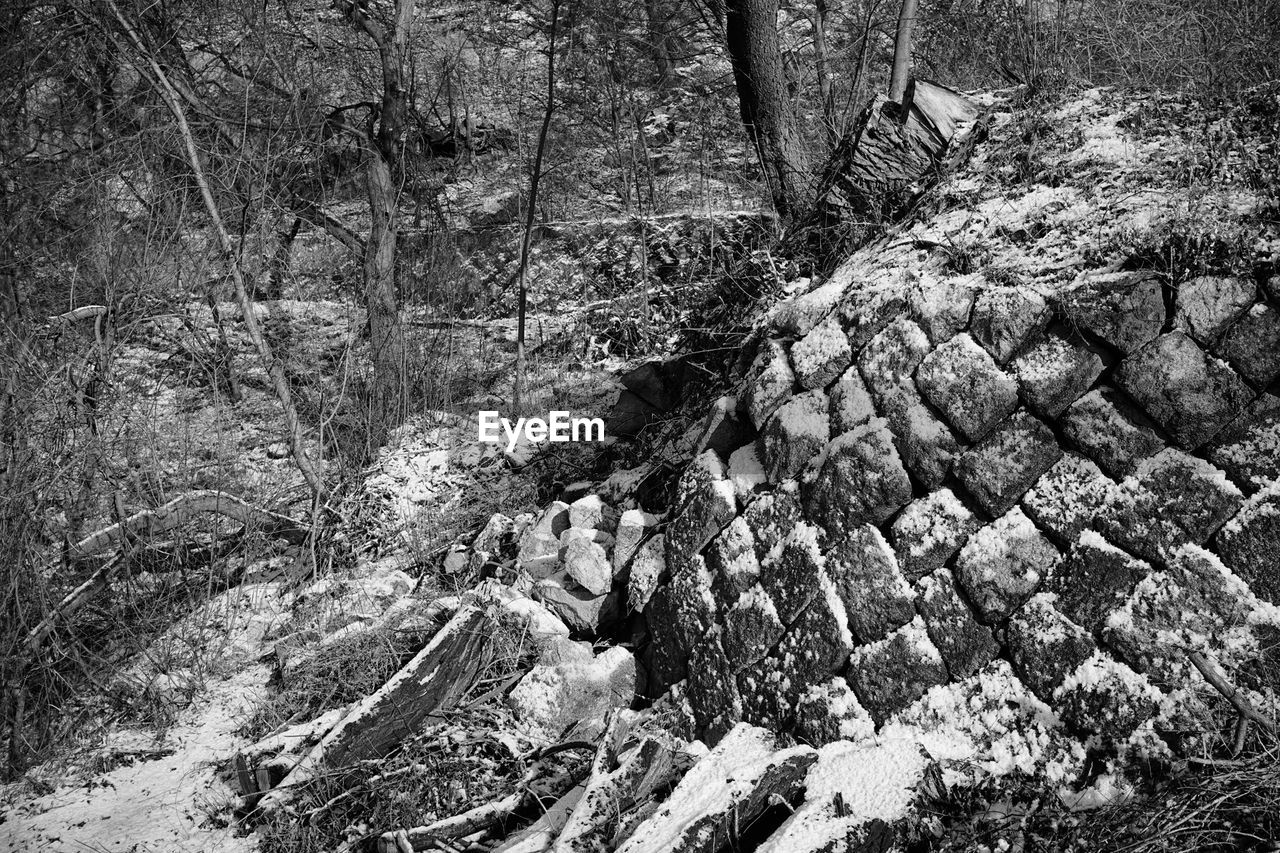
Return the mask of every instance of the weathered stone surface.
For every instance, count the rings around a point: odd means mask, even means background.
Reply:
[[[828,400],[823,390],[815,390],[796,395],[777,408],[762,430],[760,441],[764,466],[769,481],[775,483],[795,478],[809,462],[826,446],[830,439]]]
[[[1026,411],[1019,411],[1006,420],[991,434],[963,454],[955,466],[956,474],[967,489],[992,516],[999,515],[1011,508],[1040,476],[1060,459],[1062,452],[1048,427]]]
[[[890,323],[858,353],[857,362],[862,378],[874,400],[882,405],[904,386],[909,386],[916,369],[930,348],[926,335],[914,322],[900,317]]]
[[[678,560],[697,553],[731,521],[736,513],[736,496],[732,482],[726,479],[717,479],[692,468],[681,479],[677,505],[681,507],[669,523],[666,533],[668,565],[675,565]],[[697,459],[715,455],[708,451]],[[719,473],[724,474],[722,466]]]
[[[636,551],[631,560],[628,581],[628,605],[632,611],[643,612],[666,571],[665,554],[665,538],[661,533],[644,541]]]
[[[782,636],[785,630],[773,601],[758,583],[742,593],[727,611],[724,618],[724,648],[731,667],[736,671],[758,662],[765,657]]]
[[[856,351],[878,334],[893,320],[900,317],[906,309],[906,300],[895,290],[850,289],[839,309],[852,349]]]
[[[696,456],[683,473],[678,481],[673,509],[681,509],[694,500],[703,498],[708,488],[727,478],[727,470],[721,457],[713,451],[708,450]]]
[[[644,611],[645,618],[651,640],[646,650],[646,663],[649,674],[647,693],[652,698],[662,695],[671,686],[683,680],[686,676],[691,645],[677,625],[676,600],[670,584],[665,584],[657,587],[650,596]]]
[[[1019,508],[1015,508],[972,535],[956,560],[955,575],[961,586],[978,611],[979,618],[990,625],[1001,622],[1018,609],[1037,589],[1042,579],[1048,575],[1059,562],[1060,554]]]
[[[615,530],[615,539],[612,557],[612,565],[616,577],[624,571],[641,544],[657,523],[657,518],[651,514],[635,508],[622,513]]]
[[[988,290],[979,295],[974,305],[970,329],[973,338],[989,352],[1002,365],[1017,351],[1047,325],[1051,313],[1047,302],[1038,294],[1024,287],[1002,287]]]
[[[1113,477],[1123,477],[1131,473],[1142,460],[1163,449],[1164,444],[1147,418],[1112,389],[1104,388],[1089,392],[1069,407],[1060,422],[1065,436]]]
[[[1259,303],[1253,307],[1231,327],[1215,350],[1217,354],[1226,359],[1248,380],[1258,387],[1268,386],[1280,373],[1280,313],[1265,303]]]
[[[965,329],[982,279],[981,274],[975,274],[937,278],[926,273],[925,278],[912,282],[907,291],[907,299],[910,315],[925,332],[929,339],[935,344],[948,339]]]
[[[1234,682],[1234,670],[1256,653],[1256,643],[1247,617],[1253,605],[1244,582],[1228,571],[1214,554],[1196,546],[1185,546],[1172,554],[1165,569],[1154,571],[1138,583],[1124,606],[1107,617],[1102,639],[1135,670],[1145,673],[1151,682],[1162,689],[1175,690],[1199,679],[1185,652],[1192,648],[1206,655]]]
[[[904,465],[926,488],[934,488],[943,481],[959,453],[959,445],[949,428],[934,415],[914,388],[904,385],[884,407],[885,417]]]
[[[1226,565],[1249,584],[1256,595],[1274,604],[1280,604],[1280,480],[1253,496],[1236,515],[1217,534],[1217,547]]]
[[[819,579],[819,590],[778,644],[775,654],[786,677],[788,688],[797,698],[812,686],[826,680],[842,668],[854,647],[854,642],[840,597],[830,579],[824,576]]]
[[[743,516],[737,516],[709,545],[704,556],[713,579],[712,591],[721,608],[731,606],[741,593],[756,583],[760,574],[760,566],[755,549],[756,543],[748,524]]]
[[[1135,352],[1158,336],[1165,320],[1165,309],[1159,276],[1149,270],[1128,272],[1083,273],[1061,300],[1061,308],[1068,322],[1091,333],[1112,347],[1126,354]]]
[[[699,637],[707,630],[716,618],[718,607],[711,590],[712,579],[702,555],[693,555],[681,569],[673,568],[670,584],[676,628],[683,637],[682,647],[691,651]]]
[[[891,530],[896,556],[902,571],[908,580],[913,582],[941,567],[963,544],[970,534],[981,525],[970,510],[961,503],[950,489],[942,488],[909,504],[894,520]]]
[[[951,574],[947,569],[940,569],[919,582],[919,594],[917,606],[926,624],[928,635],[942,656],[952,680],[959,680],[970,677],[993,659],[1000,650],[989,628],[977,622],[967,604],[961,598]]]
[[[1069,452],[1050,468],[1023,497],[1022,506],[1030,518],[1063,546],[1074,542],[1081,532],[1091,527],[1108,502],[1116,485],[1091,460]]]
[[[910,621],[915,615],[913,604],[914,594],[899,569],[894,554],[876,527],[863,525],[853,529],[846,537],[833,542],[826,556],[826,573],[832,579],[847,616],[848,625],[859,642],[866,643],[881,639],[894,629]]]
[[[563,566],[565,571],[576,583],[595,595],[603,595],[611,590],[612,584],[613,570],[604,547],[593,541],[590,531],[575,527],[571,527],[562,534],[562,544],[564,548]]]
[[[791,395],[796,382],[785,347],[780,341],[768,340],[762,346],[747,374],[744,394],[746,409],[751,420],[757,429],[761,428],[774,410]]]
[[[927,635],[923,621],[918,616],[914,621],[899,629],[883,640],[855,649],[851,656],[846,678],[860,702],[879,726],[895,713],[902,710],[922,696],[929,688],[946,682],[947,674],[943,659]]]
[[[1057,595],[1057,607],[1069,618],[1089,631],[1097,631],[1110,613],[1124,603],[1138,582],[1150,572],[1151,566],[1116,547],[1095,532],[1087,531],[1081,534],[1063,562],[1052,574],[1046,588]]]
[[[1051,701],[1054,690],[1096,651],[1096,645],[1091,635],[1060,612],[1055,606],[1056,598],[1052,593],[1040,593],[1030,599],[1022,610],[1008,621],[1008,643],[1014,668],[1020,680],[1045,702]]]
[[[560,544],[560,536],[569,526],[569,506],[556,500],[548,506],[522,534],[517,558],[518,564],[536,578],[546,577],[554,571],[559,562]]]
[[[848,339],[840,324],[838,316],[833,313],[793,345],[790,353],[793,370],[800,385],[807,389],[821,389],[833,382],[851,363],[852,353]]]
[[[612,534],[616,529],[619,514],[614,508],[605,503],[599,495],[588,495],[574,501],[569,506],[569,525],[574,528],[591,529],[597,529]]]
[[[1162,560],[1183,544],[1203,544],[1238,509],[1244,497],[1221,471],[1205,461],[1169,447],[1140,465],[1132,476],[1124,480],[1114,492],[1114,502],[1098,524],[1109,539],[1132,553],[1149,560]]]
[[[723,647],[720,626],[714,626],[696,644],[691,654],[687,684],[687,694],[703,738],[713,747],[742,717],[742,705],[736,681]]]
[[[839,740],[859,740],[874,735],[875,725],[869,713],[862,707],[847,681],[839,677],[835,677],[810,687],[799,698],[796,709],[796,728],[798,737],[817,748]]]
[[[1154,715],[1161,700],[1161,693],[1143,676],[1099,650],[1070,674],[1055,691],[1053,706],[1060,709],[1064,719],[1078,729],[1099,734],[1107,742],[1122,742],[1141,724]]]
[[[819,590],[819,582],[826,559],[820,552],[818,541],[818,531],[810,525],[800,521],[783,541],[779,549],[762,562],[761,584],[770,596],[784,625],[790,625]]]
[[[618,617],[618,596],[614,594],[598,595],[582,587],[562,570],[535,583],[532,590],[532,597],[541,602],[573,631],[581,633],[595,634]]]
[[[1267,394],[1250,404],[1246,412],[1221,431],[1212,444],[1206,448],[1211,461],[1226,472],[1247,495],[1280,478],[1280,398]]]
[[[854,366],[845,371],[829,391],[831,434],[838,435],[865,424],[875,417],[877,413],[870,395],[859,373]]]
[[[916,375],[917,385],[929,401],[941,411],[950,424],[972,440],[981,438],[1018,406],[1017,382],[996,365],[992,357],[967,334],[962,333],[942,344],[922,360]]]
[[[807,517],[824,528],[831,537],[838,539],[862,523],[882,523],[911,499],[911,484],[883,420],[876,419],[833,440],[815,463],[817,474],[804,488],[804,510]]]
[[[743,709],[743,721],[774,731],[786,731],[794,725],[796,705],[794,693],[788,690],[784,674],[777,659],[771,655],[766,657],[740,670],[736,676]]]
[[[1189,336],[1177,331],[1163,335],[1123,361],[1116,374],[1116,381],[1122,389],[1140,404],[1151,417],[1168,431],[1182,448],[1190,450],[1200,447],[1241,411],[1255,395],[1228,365],[1206,354]]]
[[[755,538],[757,559],[762,560],[785,537],[802,517],[798,484],[791,482],[783,484],[773,492],[759,495],[747,507],[743,515]]]
[[[1014,360],[1013,367],[1022,395],[1030,408],[1045,418],[1056,418],[1070,405],[1087,392],[1104,368],[1102,359],[1086,347],[1057,335],[1047,335]]]
[[[1184,282],[1176,287],[1175,302],[1175,326],[1206,345],[1210,344],[1235,320],[1247,310],[1253,302],[1257,290],[1253,282],[1234,277],[1202,276]]]

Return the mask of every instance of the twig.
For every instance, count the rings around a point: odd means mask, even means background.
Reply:
[[[1256,723],[1273,735],[1276,730],[1275,723],[1258,712],[1238,690],[1199,652],[1193,649],[1186,649],[1186,656],[1208,683],[1216,689],[1236,710],[1242,719]],[[1236,737],[1238,741],[1242,739],[1238,731]]]

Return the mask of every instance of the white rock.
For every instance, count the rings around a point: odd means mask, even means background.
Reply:
[[[634,612],[642,612],[657,586],[660,578],[665,570],[664,536],[660,534],[647,539],[637,550],[631,562],[631,568],[628,584],[628,605]]]
[[[518,719],[532,739],[551,743],[571,728],[583,736],[599,733],[603,729],[605,717],[612,709],[629,705],[636,690],[636,664],[630,652],[620,647],[614,647],[589,660],[575,659],[552,665],[536,665],[512,690],[509,701]]]
[[[658,523],[655,515],[634,508],[623,513],[617,525],[612,561],[615,577],[624,570],[639,547],[649,529]]]
[[[569,525],[574,528],[597,529],[612,533],[616,527],[618,518],[617,511],[605,503],[599,495],[587,495],[575,501],[569,505]]]
[[[603,595],[609,592],[612,586],[612,570],[606,553],[603,547],[592,539],[589,531],[584,531],[578,528],[571,528],[561,537],[565,544],[563,559],[564,570],[574,581],[595,595]]]

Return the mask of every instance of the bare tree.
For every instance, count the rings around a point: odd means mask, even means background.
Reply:
[[[901,104],[907,90],[910,74],[913,32],[918,14],[918,0],[903,0],[898,19],[888,97],[892,101]]]
[[[381,103],[372,110],[367,126],[366,155],[366,184],[371,217],[370,234],[364,248],[364,293],[370,333],[373,376],[370,443],[375,446],[385,443],[389,431],[403,420],[405,409],[405,341],[395,274],[395,260],[399,229],[399,206],[403,181],[403,157],[409,96],[408,63],[408,43],[415,0],[396,0],[388,25],[374,19],[366,10],[366,4],[344,0],[337,0],[336,6],[350,24],[369,39],[378,50],[382,79]]]

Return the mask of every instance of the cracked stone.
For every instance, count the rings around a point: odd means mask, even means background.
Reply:
[[[756,583],[760,574],[760,566],[756,551],[756,541],[744,516],[737,516],[707,547],[704,557],[713,578],[712,588],[714,596],[721,607],[727,607],[733,604],[743,592]]]
[[[801,521],[793,528],[775,552],[762,562],[761,584],[774,603],[783,624],[790,625],[818,592],[825,558],[820,552],[817,529]]]

